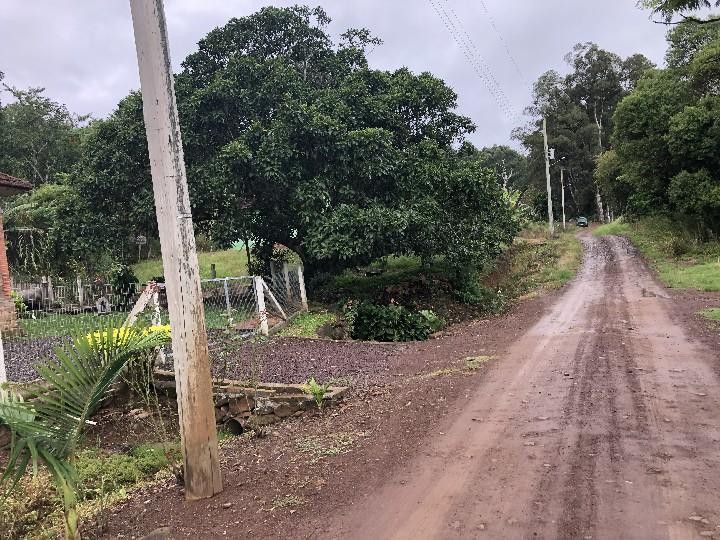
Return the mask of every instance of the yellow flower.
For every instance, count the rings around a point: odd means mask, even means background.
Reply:
[[[140,329],[133,327],[128,327],[112,328],[112,336],[114,341],[122,340],[135,333],[140,331],[142,335],[157,334],[162,334],[165,339],[170,339],[171,332],[170,325],[154,325]],[[107,331],[97,331],[87,335],[86,338],[90,341],[99,342],[101,343],[107,341],[108,338]]]

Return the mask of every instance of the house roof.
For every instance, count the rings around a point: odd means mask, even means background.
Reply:
[[[12,176],[5,173],[0,172],[0,196],[8,196],[31,190],[33,186],[30,182]]]

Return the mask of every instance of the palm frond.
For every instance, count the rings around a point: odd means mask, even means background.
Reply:
[[[11,480],[14,485],[26,471],[30,463],[41,461],[49,468],[53,477],[64,478],[58,486],[75,485],[74,473],[69,461],[92,414],[97,411],[125,366],[139,354],[163,345],[167,340],[167,334],[134,327],[119,329],[109,323],[101,329],[75,338],[72,342],[56,349],[57,362],[51,360],[35,368],[44,381],[31,390],[32,400],[25,401],[8,392],[0,393],[0,424],[7,424],[12,433],[11,449],[6,469],[0,479],[0,484]]]

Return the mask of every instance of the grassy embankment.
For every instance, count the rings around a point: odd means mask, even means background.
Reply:
[[[691,233],[683,230],[667,218],[649,218],[632,222],[626,222],[620,219],[613,223],[601,226],[594,230],[595,235],[621,235],[627,237],[637,247],[666,286],[673,288],[697,289],[704,291],[720,291],[720,242],[698,242]]]
[[[486,311],[483,305],[467,306],[456,295],[448,277],[449,270],[440,260],[427,267],[423,267],[419,258],[406,256],[392,257],[377,262],[362,271],[347,271],[331,280],[315,291],[314,300],[317,313],[299,317],[280,335],[315,337],[319,327],[333,320],[332,312],[344,300],[351,299],[383,302],[390,298],[398,303],[418,309],[431,309],[450,322],[480,315],[485,311],[499,312],[515,299],[526,298],[561,287],[575,276],[582,260],[582,248],[573,231],[560,234],[549,240],[543,225],[534,225],[524,230],[491,268],[482,273],[479,278],[480,286],[502,297],[495,308]]]

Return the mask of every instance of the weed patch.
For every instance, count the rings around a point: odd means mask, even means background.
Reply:
[[[470,371],[474,371],[479,369],[495,358],[491,356],[477,356],[475,357],[469,357],[464,359],[465,368]]]
[[[278,333],[279,336],[288,337],[296,337],[313,338],[318,337],[318,329],[327,324],[334,322],[337,318],[334,314],[324,311],[316,313],[303,313],[296,316],[288,326]]]
[[[82,520],[90,518],[112,504],[125,499],[132,488],[154,477],[157,473],[167,469],[182,458],[178,443],[157,445],[147,444],[138,446],[125,454],[107,454],[98,449],[88,449],[79,453],[74,463],[79,477],[82,489],[79,495],[80,502],[78,513]],[[0,530],[4,532],[2,538],[55,538],[62,529],[63,509],[47,472],[42,468],[37,476],[23,479],[7,497],[0,497]]]
[[[343,454],[349,452],[355,440],[355,435],[342,432],[320,436],[312,436],[301,439],[297,443],[297,448],[302,452],[309,455],[311,459],[311,463],[315,463],[325,457]]]
[[[710,308],[700,312],[700,315],[710,320],[720,322],[720,308]]]
[[[305,503],[305,499],[302,497],[294,495],[284,495],[286,496],[279,497],[274,500],[272,505],[271,510],[286,508],[291,508],[300,506]]]

